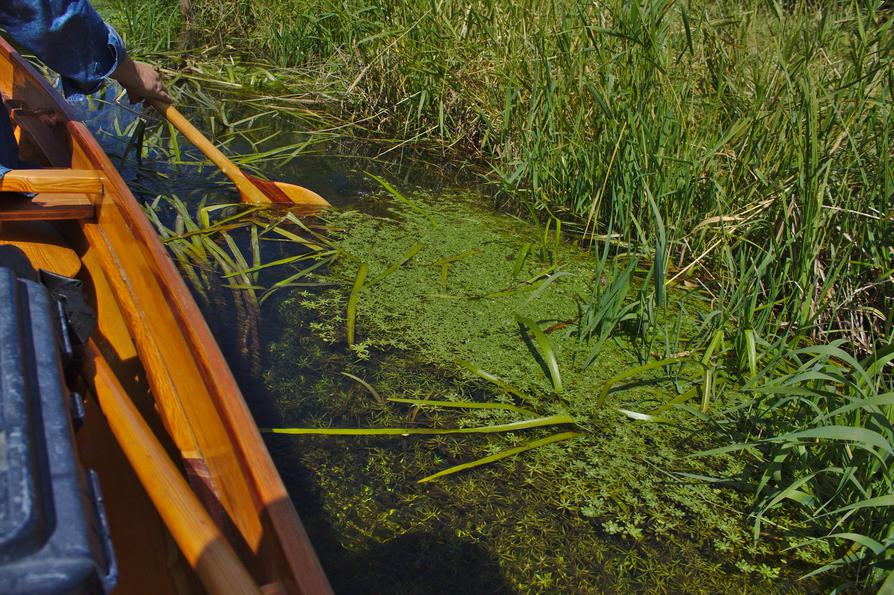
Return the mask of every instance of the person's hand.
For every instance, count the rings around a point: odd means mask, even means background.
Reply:
[[[166,90],[157,71],[151,65],[141,62],[135,61],[127,57],[110,76],[117,81],[126,89],[131,104],[139,103],[147,99],[153,99],[172,104],[173,99]]]

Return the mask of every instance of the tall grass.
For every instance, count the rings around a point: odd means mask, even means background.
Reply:
[[[312,74],[333,100],[331,107],[354,119],[373,117],[371,126],[387,129],[397,139],[436,140],[486,164],[506,203],[518,209],[584,223],[601,232],[609,220],[621,240],[635,241],[673,276],[699,276],[714,294],[725,320],[763,335],[793,324],[817,338],[845,330],[862,351],[890,335],[894,290],[891,279],[894,178],[891,110],[894,87],[892,18],[880,0],[826,3],[759,1],[746,2],[665,0],[586,2],[582,0],[382,3],[365,0],[262,0],[258,2],[193,0],[189,19],[193,43],[217,43],[226,55],[262,56],[277,65]],[[132,4],[107,0],[114,13],[127,15],[127,31],[141,31],[135,12],[154,16],[144,26],[163,30],[174,0]]]
[[[754,534],[760,536],[764,522],[784,507],[793,510],[804,531],[802,544],[826,540],[830,545],[830,559],[812,575],[856,565],[869,582],[888,576],[894,556],[894,464],[894,379],[885,369],[894,358],[894,349],[889,348],[859,361],[841,348],[842,340],[832,344],[785,350],[779,357],[773,358],[748,387],[754,397],[719,418],[730,425],[741,441],[713,452],[742,451],[744,456],[757,458],[758,476],[746,479],[754,487]],[[884,586],[894,588],[894,574]]]

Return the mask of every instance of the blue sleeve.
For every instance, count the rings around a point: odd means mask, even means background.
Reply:
[[[16,43],[41,59],[44,63],[62,76],[63,90],[66,96],[76,93],[91,93],[97,90],[103,80],[113,72],[126,55],[122,40],[115,30],[104,22],[87,0],[3,0],[0,4],[0,25]]]

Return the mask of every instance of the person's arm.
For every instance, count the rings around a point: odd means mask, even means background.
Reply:
[[[110,77],[118,81],[126,90],[131,103],[137,103],[147,99],[157,99],[167,103],[172,103],[173,99],[166,90],[157,71],[151,65],[141,62],[132,60],[129,56],[125,56],[124,60],[119,62],[117,67]]]
[[[159,76],[151,66],[131,60],[127,55],[122,40],[115,30],[104,22],[87,0],[3,0],[0,4],[0,24],[17,44],[33,53],[52,69],[61,75],[65,94],[95,92],[106,77],[116,78],[125,88],[132,101],[150,97],[170,102],[171,98],[164,89]]]

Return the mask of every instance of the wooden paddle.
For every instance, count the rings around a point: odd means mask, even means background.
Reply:
[[[166,119],[211,160],[238,187],[241,202],[258,204],[273,203],[299,205],[315,207],[327,207],[331,204],[316,193],[300,186],[274,181],[266,181],[244,173],[220,151],[172,105],[153,99],[146,99],[149,103],[164,115]]]

